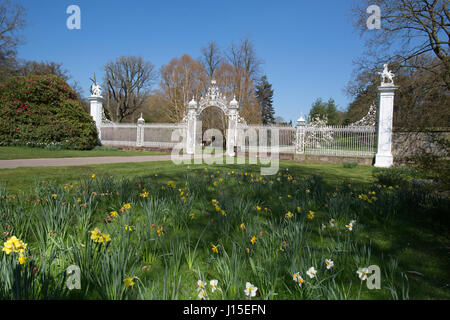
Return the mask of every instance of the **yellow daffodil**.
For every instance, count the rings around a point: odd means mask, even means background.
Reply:
[[[254,235],[251,239],[251,243],[254,244],[256,243],[257,239]]]
[[[128,287],[133,287],[135,283],[134,282],[133,280],[135,279],[129,277],[123,280],[125,286]]]
[[[18,262],[22,265],[26,264],[26,263],[28,259],[28,258],[24,256],[21,254],[18,259]]]

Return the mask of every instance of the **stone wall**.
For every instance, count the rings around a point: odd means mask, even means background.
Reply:
[[[449,150],[439,143],[440,140],[446,140],[448,145],[450,141],[450,128],[434,128],[432,129],[426,129],[422,131],[412,131],[400,130],[398,129],[393,132],[392,143],[392,152],[394,157],[394,161],[398,163],[407,160],[407,158],[414,157],[420,155],[424,152],[444,158],[449,158]]]

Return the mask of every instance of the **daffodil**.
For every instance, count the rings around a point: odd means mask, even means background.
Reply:
[[[311,279],[315,277],[317,272],[314,267],[311,267],[307,272],[307,274]]]
[[[289,211],[285,214],[285,218],[289,219],[293,217],[293,214]]]
[[[244,291],[246,296],[253,297],[255,297],[257,292],[258,288],[252,284],[248,282],[246,284],[246,289]]]
[[[333,266],[334,268],[334,262],[332,260],[328,259],[325,260],[326,267],[328,270],[332,268]]]
[[[360,279],[363,281],[367,280],[367,276],[369,272],[368,268],[359,268],[357,271],[357,273]]]
[[[197,289],[198,291],[205,290],[206,286],[206,282],[202,281],[203,280],[198,280],[197,283]]]
[[[257,239],[254,235],[251,239],[251,243],[254,244],[256,243]]]
[[[24,256],[21,254],[18,259],[18,261],[21,265],[26,264],[26,263],[28,259],[28,258]]]
[[[313,211],[309,211],[307,218],[310,220],[313,220],[314,216],[314,212]]]
[[[117,211],[112,211],[110,214],[111,217],[117,217],[118,215]]]
[[[211,251],[212,250],[214,253],[218,253],[218,246],[216,245],[212,245]]]
[[[130,287],[134,286],[135,282],[133,281],[134,279],[129,277],[123,280],[124,284],[126,287]]]
[[[335,219],[331,218],[333,219],[330,219],[329,223],[330,227],[334,227],[335,225]]]
[[[93,179],[95,179],[96,175],[94,174],[92,174],[91,177]]]
[[[123,206],[126,210],[130,210],[131,208],[131,204],[129,203],[125,204]]]
[[[217,284],[218,286],[218,280],[211,280],[210,283],[211,292],[213,293],[218,289]]]
[[[202,289],[203,290],[199,290],[198,298],[203,299],[201,300],[205,300],[207,299],[207,295],[206,291]]]

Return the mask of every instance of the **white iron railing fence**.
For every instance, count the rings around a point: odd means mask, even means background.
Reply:
[[[303,129],[299,129],[301,133],[303,132],[303,138],[300,133],[300,136],[303,140],[303,149],[305,154],[316,155],[344,156],[367,157],[373,157],[376,153],[377,150],[376,145],[376,128],[373,126],[327,126],[325,127],[304,127]],[[299,144],[300,151],[302,146],[301,141],[299,141],[300,145]]]
[[[305,127],[257,126],[248,125],[238,127],[238,139],[242,148],[245,144],[244,150],[257,152],[260,144],[261,131],[266,131],[267,139],[266,146],[271,147],[271,137],[277,130],[279,153],[296,153],[310,155],[317,155],[367,157],[373,157],[376,153],[376,128],[372,126],[343,126]],[[101,125],[101,141],[103,145],[120,146],[172,148],[179,143],[171,140],[173,131],[178,129],[186,130],[186,126],[182,124],[110,124]]]

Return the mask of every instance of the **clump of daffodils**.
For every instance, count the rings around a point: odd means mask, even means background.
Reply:
[[[105,244],[111,241],[111,239],[110,235],[103,233],[97,228],[96,228],[92,231],[90,231],[91,235],[91,240],[92,240],[97,243]]]
[[[208,299],[208,295],[206,285],[207,287],[207,283],[206,281],[198,280],[197,283],[198,298],[203,300],[207,300]],[[209,284],[211,285],[209,286],[212,294],[213,293],[217,290],[220,291],[222,290],[218,287],[218,280],[210,280]]]
[[[2,250],[4,252],[8,255],[12,253],[17,253],[19,254],[18,261],[21,265],[25,264],[27,262],[28,258],[24,256],[24,253],[27,248],[27,244],[22,241],[15,236],[11,236],[4,244]]]
[[[5,242],[2,251],[6,253],[8,256],[12,252],[16,253],[23,254],[27,247],[27,244],[25,243],[21,240],[14,236],[12,236]]]
[[[293,276],[293,281],[297,283],[299,283],[297,284],[301,287],[304,282],[305,282],[303,278],[301,277],[299,273],[294,273]]]

